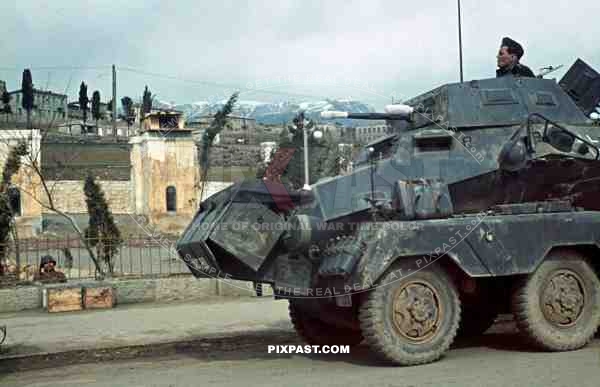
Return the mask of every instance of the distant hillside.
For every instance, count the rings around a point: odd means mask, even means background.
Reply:
[[[303,110],[308,118],[320,121],[320,112],[327,110],[334,110],[358,112],[372,112],[375,110],[369,105],[359,101],[347,100],[332,100],[300,102],[300,103],[285,101],[275,103],[271,103],[245,100],[240,100],[236,105],[234,114],[256,119],[257,122],[263,124],[279,124],[290,122],[299,111]],[[171,105],[173,104],[157,101],[155,106],[172,108],[183,111],[186,117],[186,121],[191,121],[202,116],[213,113],[222,107],[225,101],[214,103],[210,103],[206,101],[201,101],[192,103]],[[365,125],[359,121],[345,120],[339,120],[335,122],[341,123],[346,126],[354,126]]]

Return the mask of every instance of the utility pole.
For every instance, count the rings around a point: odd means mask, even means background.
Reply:
[[[116,81],[116,68],[114,64],[112,66],[112,123],[113,135],[117,135],[116,125],[117,115],[117,105],[116,100],[117,102]]]
[[[462,33],[461,28],[462,30],[461,21],[461,5],[460,0],[457,0],[458,4],[458,27],[459,47],[459,51],[460,73],[460,80],[461,84],[464,81],[463,76],[463,65],[462,44]]]

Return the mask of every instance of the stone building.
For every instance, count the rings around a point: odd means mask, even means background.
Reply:
[[[57,209],[75,217],[83,230],[87,223],[87,208],[83,191],[84,181],[88,174],[93,175],[103,190],[109,206],[119,225],[133,225],[136,233],[140,234],[154,230],[174,234],[180,233],[189,224],[201,201],[200,194],[199,170],[196,144],[189,130],[182,129],[173,131],[148,130],[134,137],[46,135],[42,141],[38,130],[0,130],[0,134],[5,140],[0,142],[0,168],[2,168],[10,145],[23,138],[33,143],[33,153],[38,155],[43,175],[52,192],[52,198]],[[58,233],[72,233],[70,227],[57,215],[43,206],[49,202],[39,180],[34,173],[24,168],[13,180],[19,211],[17,222],[21,238],[32,236],[48,229]],[[203,199],[232,184],[230,179],[225,178],[208,182],[203,191]]]
[[[325,135],[331,135],[336,142],[356,142],[356,132],[355,128],[351,127],[344,126],[339,124],[318,124],[317,127]]]
[[[176,233],[181,231],[190,221],[198,206],[198,168],[196,162],[196,149],[189,131],[173,131],[169,132],[149,130],[140,135],[129,138],[117,137],[96,137],[92,138],[59,136],[44,141],[42,145],[43,155],[43,172],[48,180],[55,188],[57,207],[70,214],[83,214],[87,213],[83,188],[84,180],[88,173],[94,176],[104,191],[109,206],[114,215],[129,217],[136,223],[143,221],[138,232],[143,233],[145,228],[150,226],[164,232]]]
[[[376,140],[389,134],[389,129],[387,125],[373,125],[369,126],[359,126],[354,129],[354,141],[361,144],[365,144]]]
[[[168,233],[179,233],[189,223],[198,207],[200,190],[196,157],[196,148],[189,131],[146,131],[141,135],[129,138],[60,136],[48,137],[41,141],[38,130],[1,130],[0,135],[6,139],[0,142],[0,169],[3,165],[10,145],[22,138],[35,142],[34,154],[41,155],[39,161],[48,187],[51,187],[52,197],[56,208],[74,217],[82,229],[86,226],[87,210],[83,188],[85,178],[89,174],[93,175],[102,188],[110,208],[119,225],[133,225],[134,229],[122,230],[126,234],[131,231],[142,234],[150,229]],[[73,233],[70,228],[61,217],[44,207],[48,200],[37,176],[23,167],[18,176],[13,179],[15,194],[18,198],[19,212],[17,223],[21,237],[28,237],[39,233],[51,225],[52,230],[61,233]],[[210,182],[204,193],[204,198],[232,183],[226,182]],[[62,222],[62,228],[55,225]]]
[[[131,182],[135,204],[133,213],[146,215],[151,223],[161,230],[168,232],[181,232],[192,218],[199,205],[199,169],[197,163],[197,150],[189,130],[173,130],[169,132],[154,130],[148,130],[138,136],[131,138],[131,165],[133,170]]]
[[[34,126],[42,127],[46,127],[50,125],[55,125],[64,122],[67,118],[67,97],[66,95],[38,89],[34,89],[34,107],[31,112],[31,119]],[[10,91],[11,99],[10,103],[12,112],[11,118],[11,122],[24,123],[27,121],[27,112],[22,107],[22,100],[23,94],[21,89],[14,91]]]
[[[71,102],[67,104],[68,112],[68,118],[72,120],[83,120],[83,112],[80,107],[79,102]],[[101,102],[99,108],[100,106],[100,114],[103,120],[111,120],[111,113],[109,109],[108,103]],[[87,120],[93,121],[93,118],[91,110],[91,102],[89,103],[87,114]]]

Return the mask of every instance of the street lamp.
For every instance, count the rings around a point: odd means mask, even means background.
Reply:
[[[304,160],[304,170],[305,182],[302,189],[310,191],[311,189],[310,185],[309,170],[308,138],[309,134],[312,133],[313,137],[318,140],[322,138],[322,132],[315,127],[309,128],[307,127],[310,121],[306,120],[305,121],[304,112],[300,112],[294,120],[294,122],[297,128],[302,130],[303,134]]]

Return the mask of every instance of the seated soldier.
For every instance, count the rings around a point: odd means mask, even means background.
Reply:
[[[34,278],[35,281],[39,281],[45,283],[49,283],[66,282],[67,280],[65,275],[61,272],[55,270],[56,262],[53,257],[49,255],[46,255],[41,258],[40,264],[39,271]]]

